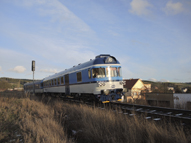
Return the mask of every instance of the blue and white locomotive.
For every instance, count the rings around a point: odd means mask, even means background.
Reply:
[[[78,65],[71,68],[55,74],[51,76],[44,78],[42,81],[38,82],[39,86],[38,86],[41,90],[36,91],[36,89],[35,88],[35,93],[42,92],[46,94],[58,94],[62,96],[70,95],[71,96],[81,98],[93,98],[103,102],[104,103],[111,101],[121,101],[123,88],[123,81],[121,71],[121,66],[119,62],[115,57],[108,55],[103,55],[103,54],[95,57],[95,59],[89,61],[82,64],[78,64]],[[32,90],[26,87],[34,83],[29,83],[24,85],[25,92],[26,91],[32,92],[30,91]]]

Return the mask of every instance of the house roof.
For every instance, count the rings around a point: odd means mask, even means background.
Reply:
[[[124,88],[126,88],[131,89],[139,79],[125,79],[122,81],[126,81],[126,85],[125,83]]]

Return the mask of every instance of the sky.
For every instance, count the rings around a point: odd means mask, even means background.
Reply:
[[[144,80],[167,82],[191,82],[191,0],[71,0],[0,0],[0,77],[4,77],[28,79],[32,79],[33,75],[31,68],[31,64],[32,60],[36,60],[35,79],[42,79],[55,73],[59,72],[95,58],[98,54],[109,54],[117,58],[121,64],[123,77],[124,79],[137,78]]]

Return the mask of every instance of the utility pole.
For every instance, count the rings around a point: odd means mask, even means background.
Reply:
[[[34,81],[34,77],[35,65],[35,61],[33,59],[32,63],[32,67],[33,75],[33,96],[35,93],[35,88]]]

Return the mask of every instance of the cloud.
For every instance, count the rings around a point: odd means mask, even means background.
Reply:
[[[4,48],[0,47],[0,57],[4,60],[0,60],[0,65],[3,65],[3,70],[6,71],[9,69],[13,69],[11,68],[16,66],[14,65],[18,65],[18,62],[21,66],[22,64],[25,68],[26,67],[31,64],[31,62],[33,58],[30,53],[26,54],[26,53],[19,52],[18,50],[16,51],[17,50],[13,50],[6,48]],[[6,61],[6,64],[4,64],[5,62],[3,61]],[[30,62],[28,61],[29,59],[30,61]]]
[[[92,31],[88,25],[82,20],[79,18],[64,5],[58,0],[25,0],[19,1],[21,0],[15,0],[15,3],[22,6],[26,8],[33,8],[38,14],[39,15],[43,17],[50,17],[50,21],[57,24],[57,29],[60,33],[62,31],[63,27],[66,27],[64,31],[65,32],[67,28],[67,30],[77,32],[92,32]]]
[[[112,30],[108,30],[109,34],[113,36],[120,36],[120,34]]]
[[[0,65],[0,73],[3,74],[5,73],[2,71],[2,67]]]
[[[58,70],[56,69],[42,69],[39,71],[43,72],[50,73],[58,73]]]
[[[150,81],[156,82],[171,82],[169,80],[163,79],[162,79],[159,81],[158,80],[154,78],[149,78],[151,79],[147,79]]]
[[[164,79],[159,80],[162,82],[169,82],[171,81]]]
[[[184,12],[185,10],[182,3],[179,2],[175,3],[171,2],[173,1],[168,1],[168,2],[163,10],[167,15],[174,15]]]
[[[147,8],[154,7],[146,0],[131,0],[133,1],[129,4],[131,5],[131,9],[128,11],[139,16],[144,15],[145,15],[145,16],[150,14],[152,12]]]
[[[33,72],[28,72],[26,75],[26,76],[31,75],[33,75]]]
[[[147,79],[150,81],[157,82],[158,82],[158,80],[154,78]]]
[[[20,2],[18,0],[14,0],[16,4],[27,10],[31,8],[34,13],[35,13],[34,18],[38,18],[34,21],[31,21],[30,24],[26,24],[22,26],[23,22],[18,25],[14,20],[10,19],[5,26],[3,32],[15,41],[19,43],[19,48],[23,48],[26,53],[31,53],[31,55],[35,54],[39,57],[47,60],[51,60],[51,62],[60,63],[65,66],[76,64],[79,62],[83,62],[87,60],[87,59],[91,59],[95,57],[94,51],[92,53],[93,48],[97,40],[96,36],[93,30],[82,20],[78,17],[63,4],[57,0],[51,1],[53,0],[39,1],[40,0],[29,1],[23,0]],[[21,27],[25,27],[25,25],[31,25],[31,27],[26,29]],[[13,25],[14,21],[16,25],[14,23]]]
[[[26,68],[22,66],[17,66],[13,69],[11,69],[9,70],[17,73],[21,73],[25,72]]]
[[[135,44],[143,46],[147,47],[146,46],[148,47],[149,45],[149,43],[143,42],[141,42],[137,40],[131,40],[132,43]]]

